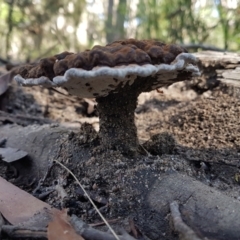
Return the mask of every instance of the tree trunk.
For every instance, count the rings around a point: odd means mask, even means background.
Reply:
[[[108,0],[108,6],[107,19],[105,24],[106,32],[106,37],[107,43],[111,43],[114,39],[113,30],[113,0]]]
[[[8,27],[8,31],[6,35],[6,56],[8,59],[8,55],[11,43],[10,45],[10,39],[13,28],[13,23],[12,19],[13,11],[14,4],[14,0],[11,0],[9,1],[8,2],[9,7],[7,21]]]
[[[115,40],[118,39],[123,39],[125,35],[124,26],[125,19],[126,13],[126,4],[127,6],[126,0],[119,0],[118,9],[117,7],[117,12],[116,27],[115,27],[117,34],[115,34]]]

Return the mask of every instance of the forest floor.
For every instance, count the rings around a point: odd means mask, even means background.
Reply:
[[[153,190],[156,179],[160,180],[169,175],[179,173],[219,192],[233,201],[240,202],[239,186],[240,182],[240,95],[238,89],[221,85],[200,95],[192,90],[183,90],[179,87],[171,87],[161,93],[155,91],[141,95],[135,114],[139,140],[147,154],[133,159],[114,151],[98,152],[94,146],[93,141],[99,128],[96,109],[88,115],[88,104],[82,100],[75,97],[65,96],[51,90],[37,87],[29,88],[21,88],[13,84],[6,93],[0,96],[0,130],[4,137],[14,133],[6,133],[6,129],[11,125],[16,128],[21,128],[29,131],[31,125],[42,127],[49,126],[49,130],[60,127],[66,128],[67,133],[62,133],[58,136],[63,139],[56,158],[72,171],[89,192],[107,219],[119,219],[118,224],[126,226],[126,220],[131,216],[142,233],[149,239],[178,239],[177,235],[172,232],[166,212],[157,216],[154,199]],[[43,199],[56,208],[64,207],[89,223],[99,222],[100,218],[92,208],[91,204],[86,200],[82,191],[76,184],[72,177],[68,175],[64,169],[57,167],[48,176],[42,189],[51,186],[56,179],[63,181],[62,186],[66,194],[63,200],[55,190]],[[0,161],[0,176],[14,183],[30,193],[34,191],[36,185],[27,186],[26,182],[22,182],[9,171],[5,162]],[[9,146],[11,145],[11,136],[9,136]],[[52,140],[43,144],[52,144]],[[232,219],[234,223],[240,219]],[[174,175],[177,182],[179,177]],[[178,188],[179,193],[184,190]]]

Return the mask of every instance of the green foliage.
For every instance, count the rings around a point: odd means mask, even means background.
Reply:
[[[139,27],[139,35],[146,35],[147,38],[154,38],[161,39],[167,41],[183,43],[186,41],[193,43],[202,43],[208,38],[207,25],[205,22],[200,19],[198,15],[194,13],[193,5],[191,0],[168,0],[164,1],[150,0],[140,0],[139,7],[138,17],[140,22]]]
[[[227,1],[215,0],[204,1],[198,0],[97,0],[0,0],[0,35],[1,41],[0,56],[4,58],[20,59],[21,61],[32,60],[54,54],[65,50],[72,51],[77,51],[82,50],[96,44],[104,44],[111,41],[124,38],[133,37],[141,39],[159,39],[168,42],[173,42],[183,44],[200,44],[213,45],[224,49],[233,50],[240,50],[240,0]],[[227,3],[231,3],[236,5],[227,5]]]
[[[6,24],[7,22],[8,14],[11,6],[5,2],[4,1],[0,1],[0,20],[1,24]],[[12,21],[14,25],[16,25],[21,21],[22,17],[21,11],[19,9],[15,8],[14,7],[13,12]]]

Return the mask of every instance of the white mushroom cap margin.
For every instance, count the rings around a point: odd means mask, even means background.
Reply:
[[[14,78],[21,86],[33,86],[40,85],[46,87],[64,87],[70,94],[78,96],[82,98],[106,97],[111,92],[112,92],[121,84],[122,88],[126,84],[132,85],[137,77],[146,77],[151,76],[157,79],[151,89],[155,89],[167,85],[167,81],[171,79],[175,79],[181,70],[182,71],[191,72],[193,77],[200,75],[198,67],[196,65],[197,59],[191,53],[180,53],[171,64],[161,64],[157,65],[147,64],[141,65],[135,64],[131,64],[113,67],[103,66],[99,67],[95,67],[90,71],[79,68],[72,68],[67,70],[63,76],[55,76],[52,81],[48,78],[43,76],[38,78],[29,78],[25,79],[18,74]]]

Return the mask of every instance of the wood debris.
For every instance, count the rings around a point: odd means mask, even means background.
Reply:
[[[204,51],[201,52],[193,54],[200,60],[200,68],[202,71],[202,75],[207,79],[215,79],[225,83],[236,87],[240,87],[240,54],[236,53],[226,52]]]

